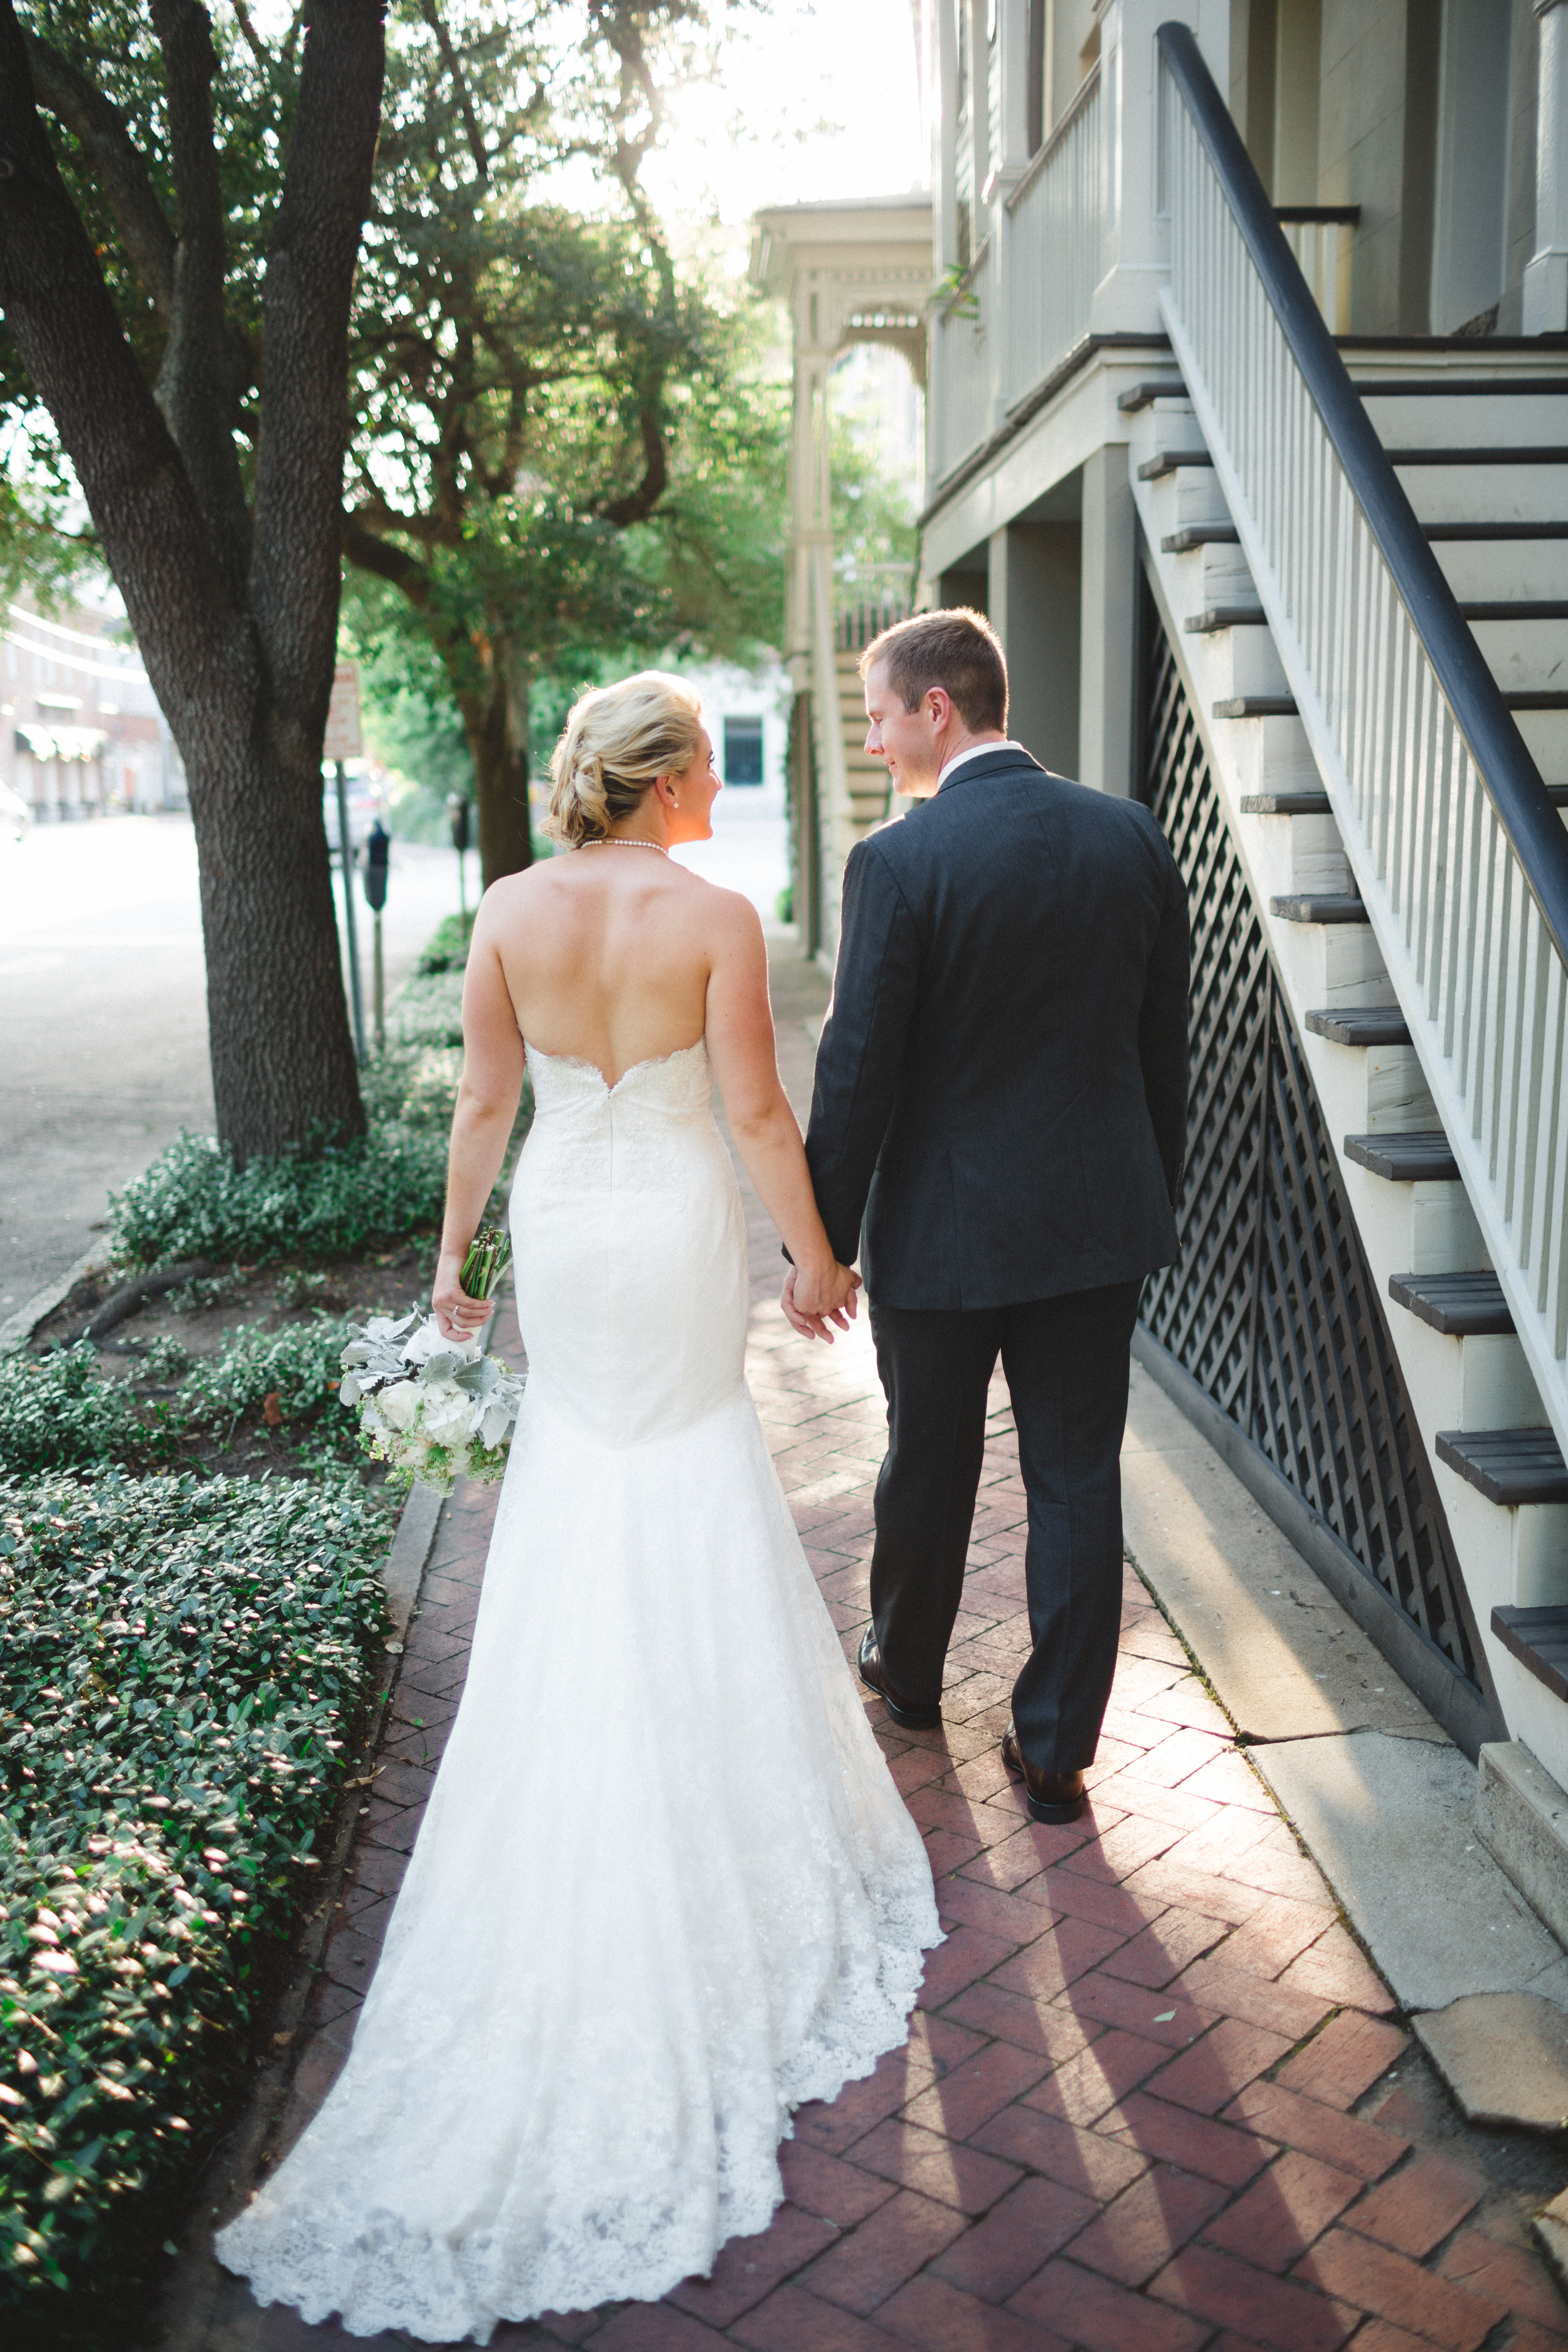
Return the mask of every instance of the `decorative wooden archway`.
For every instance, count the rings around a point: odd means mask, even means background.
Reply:
[[[794,372],[785,655],[796,689],[796,743],[805,750],[801,697],[810,695],[810,761],[797,760],[793,789],[796,794],[798,917],[805,952],[830,951],[836,939],[838,877],[849,849],[868,821],[866,794],[854,793],[840,707],[832,545],[828,374],[837,354],[856,342],[891,344],[904,354],[918,384],[926,382],[926,308],[933,284],[931,207],[928,194],[906,195],[774,207],[756,215],[750,270],[752,285],[786,301],[792,320]]]

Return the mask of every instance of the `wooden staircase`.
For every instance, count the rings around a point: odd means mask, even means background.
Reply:
[[[865,751],[867,726],[862,683],[858,670],[858,651],[839,646],[836,657],[839,726],[842,734],[848,803],[847,814],[845,853],[891,814],[891,795],[887,769],[881,759]]]
[[[1282,660],[1185,389],[1175,376],[1126,396],[1134,415],[1130,464],[1159,614],[1184,675],[1304,1052],[1333,1135],[1361,1241],[1392,1308],[1389,1327],[1439,1487],[1495,1687],[1510,1727],[1563,1783],[1568,1773],[1568,1465],[1519,1335],[1452,1140],[1443,1125],[1359,887]],[[1477,645],[1559,807],[1568,804],[1568,377],[1547,372],[1412,381],[1369,358],[1358,392]],[[1502,1048],[1495,1084],[1527,1084]]]

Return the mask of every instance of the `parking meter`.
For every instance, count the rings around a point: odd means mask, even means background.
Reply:
[[[390,838],[378,818],[366,841],[363,885],[366,900],[374,912],[374,1023],[377,1051],[384,1051],[385,1038],[384,1012],[384,972],[382,917],[387,892]]]
[[[368,905],[379,914],[386,901],[390,838],[378,819],[365,842],[364,893]]]
[[[460,927],[465,942],[468,935],[468,918],[466,901],[465,855],[470,844],[470,802],[467,796],[454,793],[448,795],[447,800],[452,842],[458,856]]]

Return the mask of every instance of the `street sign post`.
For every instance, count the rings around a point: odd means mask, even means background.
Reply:
[[[352,887],[353,850],[349,821],[344,761],[360,755],[362,744],[357,664],[339,663],[335,671],[322,756],[335,764],[335,773],[340,864],[342,876],[345,915],[345,942],[356,1055],[362,1067],[367,1060],[361,969],[357,945],[356,914]]]
[[[336,665],[323,749],[323,761],[333,762],[360,757],[363,752],[357,663],[345,662]]]

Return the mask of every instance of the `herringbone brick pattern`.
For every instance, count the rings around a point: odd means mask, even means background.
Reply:
[[[724,2248],[710,2280],[689,2280],[663,2302],[500,2328],[494,2346],[591,2345],[595,2352],[700,2352],[724,2343],[763,2352],[1542,2352],[1568,2343],[1568,2311],[1530,2237],[1529,2214],[1552,2189],[1534,2147],[1462,2128],[1336,1908],[1137,1576],[1127,1574],[1121,1666],[1086,1819],[1066,1830],[1031,1826],[997,1757],[1012,1678],[1028,1641],[1022,1569],[1025,1514],[1004,1389],[997,1386],[963,1611],[955,1633],[940,1733],[902,1735],[869,1703],[895,1776],[928,1840],[948,1940],[932,1954],[909,2044],[831,2104],[803,2108],[782,2158],[788,2199],[764,2234]],[[460,1688],[494,1497],[486,1490],[449,1506],[408,1646],[283,2138],[301,2128],[339,2065]],[[847,1649],[859,1640],[883,1415],[865,1325],[832,1349],[795,1339],[772,1304],[781,1262],[771,1226],[754,1210],[751,1381],[802,1536]],[[815,973],[779,971],[781,1058],[798,1100],[810,1081],[801,1014],[821,1002]],[[339,2336],[274,2309],[247,2341],[283,2352]]]

